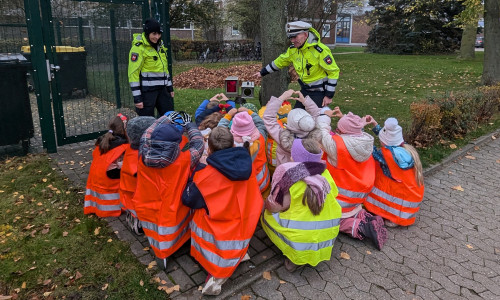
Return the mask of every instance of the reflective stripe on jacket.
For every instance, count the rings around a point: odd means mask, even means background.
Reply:
[[[296,182],[290,189],[291,202],[288,210],[276,213],[271,213],[266,210],[261,219],[262,227],[272,241],[283,253],[287,257],[296,265],[301,265],[308,264],[315,267],[319,262],[330,260],[333,247],[336,238],[339,232],[339,226],[341,215],[341,208],[335,198],[338,192],[335,183],[328,170],[325,170],[322,174],[328,181],[331,187],[331,191],[327,196],[322,210],[319,215],[314,216],[310,211],[307,205],[302,204],[302,199],[307,185],[302,181]]]
[[[341,136],[335,134],[332,135],[337,147],[337,165],[336,167],[330,164],[326,158],[327,167],[334,180],[339,192],[337,198],[338,202],[342,208],[342,212],[345,213],[352,211],[363,203],[373,187],[375,179],[375,162],[372,156],[364,162],[358,162],[353,159],[348,150]]]
[[[120,175],[120,188],[119,190],[121,203],[123,209],[129,211],[135,218],[136,216],[135,208],[132,201],[137,185],[137,178],[136,176],[137,172],[139,155],[139,151],[133,149],[128,146],[123,159],[123,163]]]
[[[257,181],[261,192],[265,191],[269,187],[270,181],[270,175],[267,163],[266,152],[265,146],[267,142],[261,134],[257,142],[259,142],[258,149],[252,156],[252,163],[255,168]]]
[[[401,226],[409,226],[415,222],[415,214],[419,211],[419,207],[424,195],[424,185],[419,187],[415,179],[414,168],[406,170],[401,169],[395,162],[389,149],[383,147],[382,153],[389,168],[392,176],[395,180],[390,179],[389,177],[385,176],[379,164],[376,164],[376,174],[374,186],[364,204],[366,209],[372,213],[383,217]]]
[[[137,178],[137,187],[133,200],[138,218],[141,222],[142,227],[156,256],[161,259],[166,258],[172,254],[182,246],[190,238],[189,223],[192,217],[190,209],[182,204],[181,197],[183,191],[187,183],[190,172],[191,159],[189,150],[181,151],[175,162],[164,168],[156,168],[148,167],[144,165],[141,158],[139,158]],[[183,149],[187,142],[184,138],[179,147]]]
[[[246,253],[263,207],[263,201],[254,173],[246,181],[231,181],[213,167],[209,165],[194,174],[193,180],[203,196],[209,213],[204,209],[196,209],[191,225],[191,254],[205,269],[208,273],[217,278],[227,278],[231,276]]]
[[[120,216],[121,212],[121,207],[119,191],[120,179],[111,179],[106,175],[107,168],[123,154],[128,146],[128,144],[123,144],[112,149],[105,154],[101,154],[98,145],[94,150],[92,154],[93,158],[87,182],[84,206],[84,214],[89,214],[94,213],[99,217],[105,217]]]

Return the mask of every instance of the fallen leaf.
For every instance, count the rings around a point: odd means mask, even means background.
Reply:
[[[350,256],[349,254],[345,252],[341,252],[340,257],[347,260],[350,260]]]
[[[471,249],[475,248],[471,245],[469,244],[466,244],[467,248]]]
[[[62,236],[63,234],[63,237],[66,237],[68,234],[68,232],[64,231],[66,232],[63,232]]]
[[[42,295],[45,297],[48,297],[52,292],[46,292]]]
[[[475,160],[476,158],[474,156],[468,155],[464,157],[468,159]]]
[[[160,283],[161,281],[162,280],[158,277],[154,277],[152,280],[157,283]]]
[[[12,296],[8,296],[0,295],[0,300],[7,300],[12,299]]]
[[[366,253],[369,255],[373,254],[370,252],[372,251],[367,250]]]
[[[16,169],[19,170],[23,169],[23,166],[20,166]]]
[[[455,149],[458,147],[454,144],[450,144],[449,148],[450,147],[451,149]]]
[[[143,280],[140,280],[140,283],[139,283],[141,287],[145,285],[144,284]]]
[[[175,286],[168,288],[170,287],[164,286],[160,286],[159,285],[158,290],[162,290],[166,292],[167,294],[171,294],[174,291],[178,291],[180,290],[180,286],[179,285],[175,285]]]
[[[41,233],[45,235],[45,234],[49,233],[50,229],[51,228],[46,228],[42,230]]]
[[[271,280],[272,276],[271,278],[271,275],[269,271],[264,271],[262,274],[263,278],[267,280]]]
[[[198,291],[202,291],[203,289],[202,285],[201,287],[200,285],[198,288]]]
[[[24,289],[26,288],[26,282],[23,282],[21,288]]]
[[[100,289],[102,290],[106,290],[108,287],[108,283],[107,283]]]
[[[160,283],[164,285],[167,284],[167,281],[163,280],[162,279]]]
[[[98,235],[100,231],[100,228],[102,227],[97,227],[94,231],[94,235]]]
[[[247,300],[251,299],[251,296],[249,295],[242,295],[240,299],[241,300]]]
[[[51,279],[47,279],[43,281],[43,285],[45,286],[51,283]]]
[[[498,163],[500,163],[500,159],[495,161]]]
[[[47,182],[47,178],[43,178],[42,180],[43,182]]]
[[[84,276],[78,271],[76,271],[75,277],[75,281],[76,280],[80,278]]]
[[[464,189],[459,185],[458,186],[454,186],[451,188],[459,191],[462,191],[463,193]]]
[[[287,281],[280,280],[280,282],[279,280],[280,284],[285,284],[286,282]]]
[[[107,240],[108,243],[112,242],[112,239],[111,238]]]
[[[494,135],[490,137],[494,140],[496,140],[496,136],[495,137]]]
[[[144,249],[143,247],[143,251],[148,251],[149,249],[149,247],[145,247]]]
[[[149,266],[146,268],[151,269],[158,264],[156,262],[156,261],[152,261],[147,265]]]

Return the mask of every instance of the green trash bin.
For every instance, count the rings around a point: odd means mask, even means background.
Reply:
[[[34,135],[34,128],[28,89],[27,74],[31,65],[22,54],[0,54],[0,91],[1,89],[0,98],[0,146],[12,145],[22,143],[25,155],[29,149],[30,140]]]
[[[56,46],[57,59],[60,69],[58,72],[58,78],[60,85],[60,91],[63,100],[74,98],[84,98],[88,93],[86,66],[86,52],[84,47]],[[22,54],[30,61],[30,46],[23,46],[21,49]]]

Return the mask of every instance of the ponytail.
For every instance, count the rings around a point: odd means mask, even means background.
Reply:
[[[414,147],[410,145],[405,143],[404,145],[403,143],[403,148],[409,152],[412,157],[414,161],[414,165],[415,179],[418,185],[420,186],[424,184],[422,164],[417,151]]]
[[[246,140],[243,144],[243,148],[244,148],[249,152],[247,153],[251,154],[250,151],[250,143],[247,141]]]
[[[127,137],[125,129],[128,118],[126,115],[120,113],[111,119],[108,125],[108,132],[101,136],[96,140],[95,146],[99,146],[100,153],[101,155],[106,153],[111,150],[111,141],[112,141],[118,138],[118,136],[127,139]]]
[[[308,186],[307,186],[304,192],[304,194],[302,200],[302,204],[306,206],[306,201],[308,207],[312,214],[316,216],[320,214],[324,206],[324,202],[320,205],[318,200],[315,194],[312,189]]]

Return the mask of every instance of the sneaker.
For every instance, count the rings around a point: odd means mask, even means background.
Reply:
[[[156,257],[155,260],[159,269],[165,271],[167,267],[167,265],[168,259],[166,258],[163,259]]]
[[[129,227],[129,228],[132,232],[134,231],[133,228],[133,218],[130,212],[128,211],[126,211],[126,222]]]
[[[132,230],[135,234],[139,236],[143,234],[142,226],[141,225],[139,220],[138,219],[131,216],[132,222]]]
[[[291,273],[295,271],[296,269],[297,271],[298,266],[299,265],[297,265],[292,262],[287,258],[285,256],[284,265],[287,271],[289,271]]]
[[[365,237],[371,239],[375,247],[380,251],[387,240],[387,231],[383,223],[376,219],[372,220],[367,222],[360,222],[359,229],[361,234]]]

